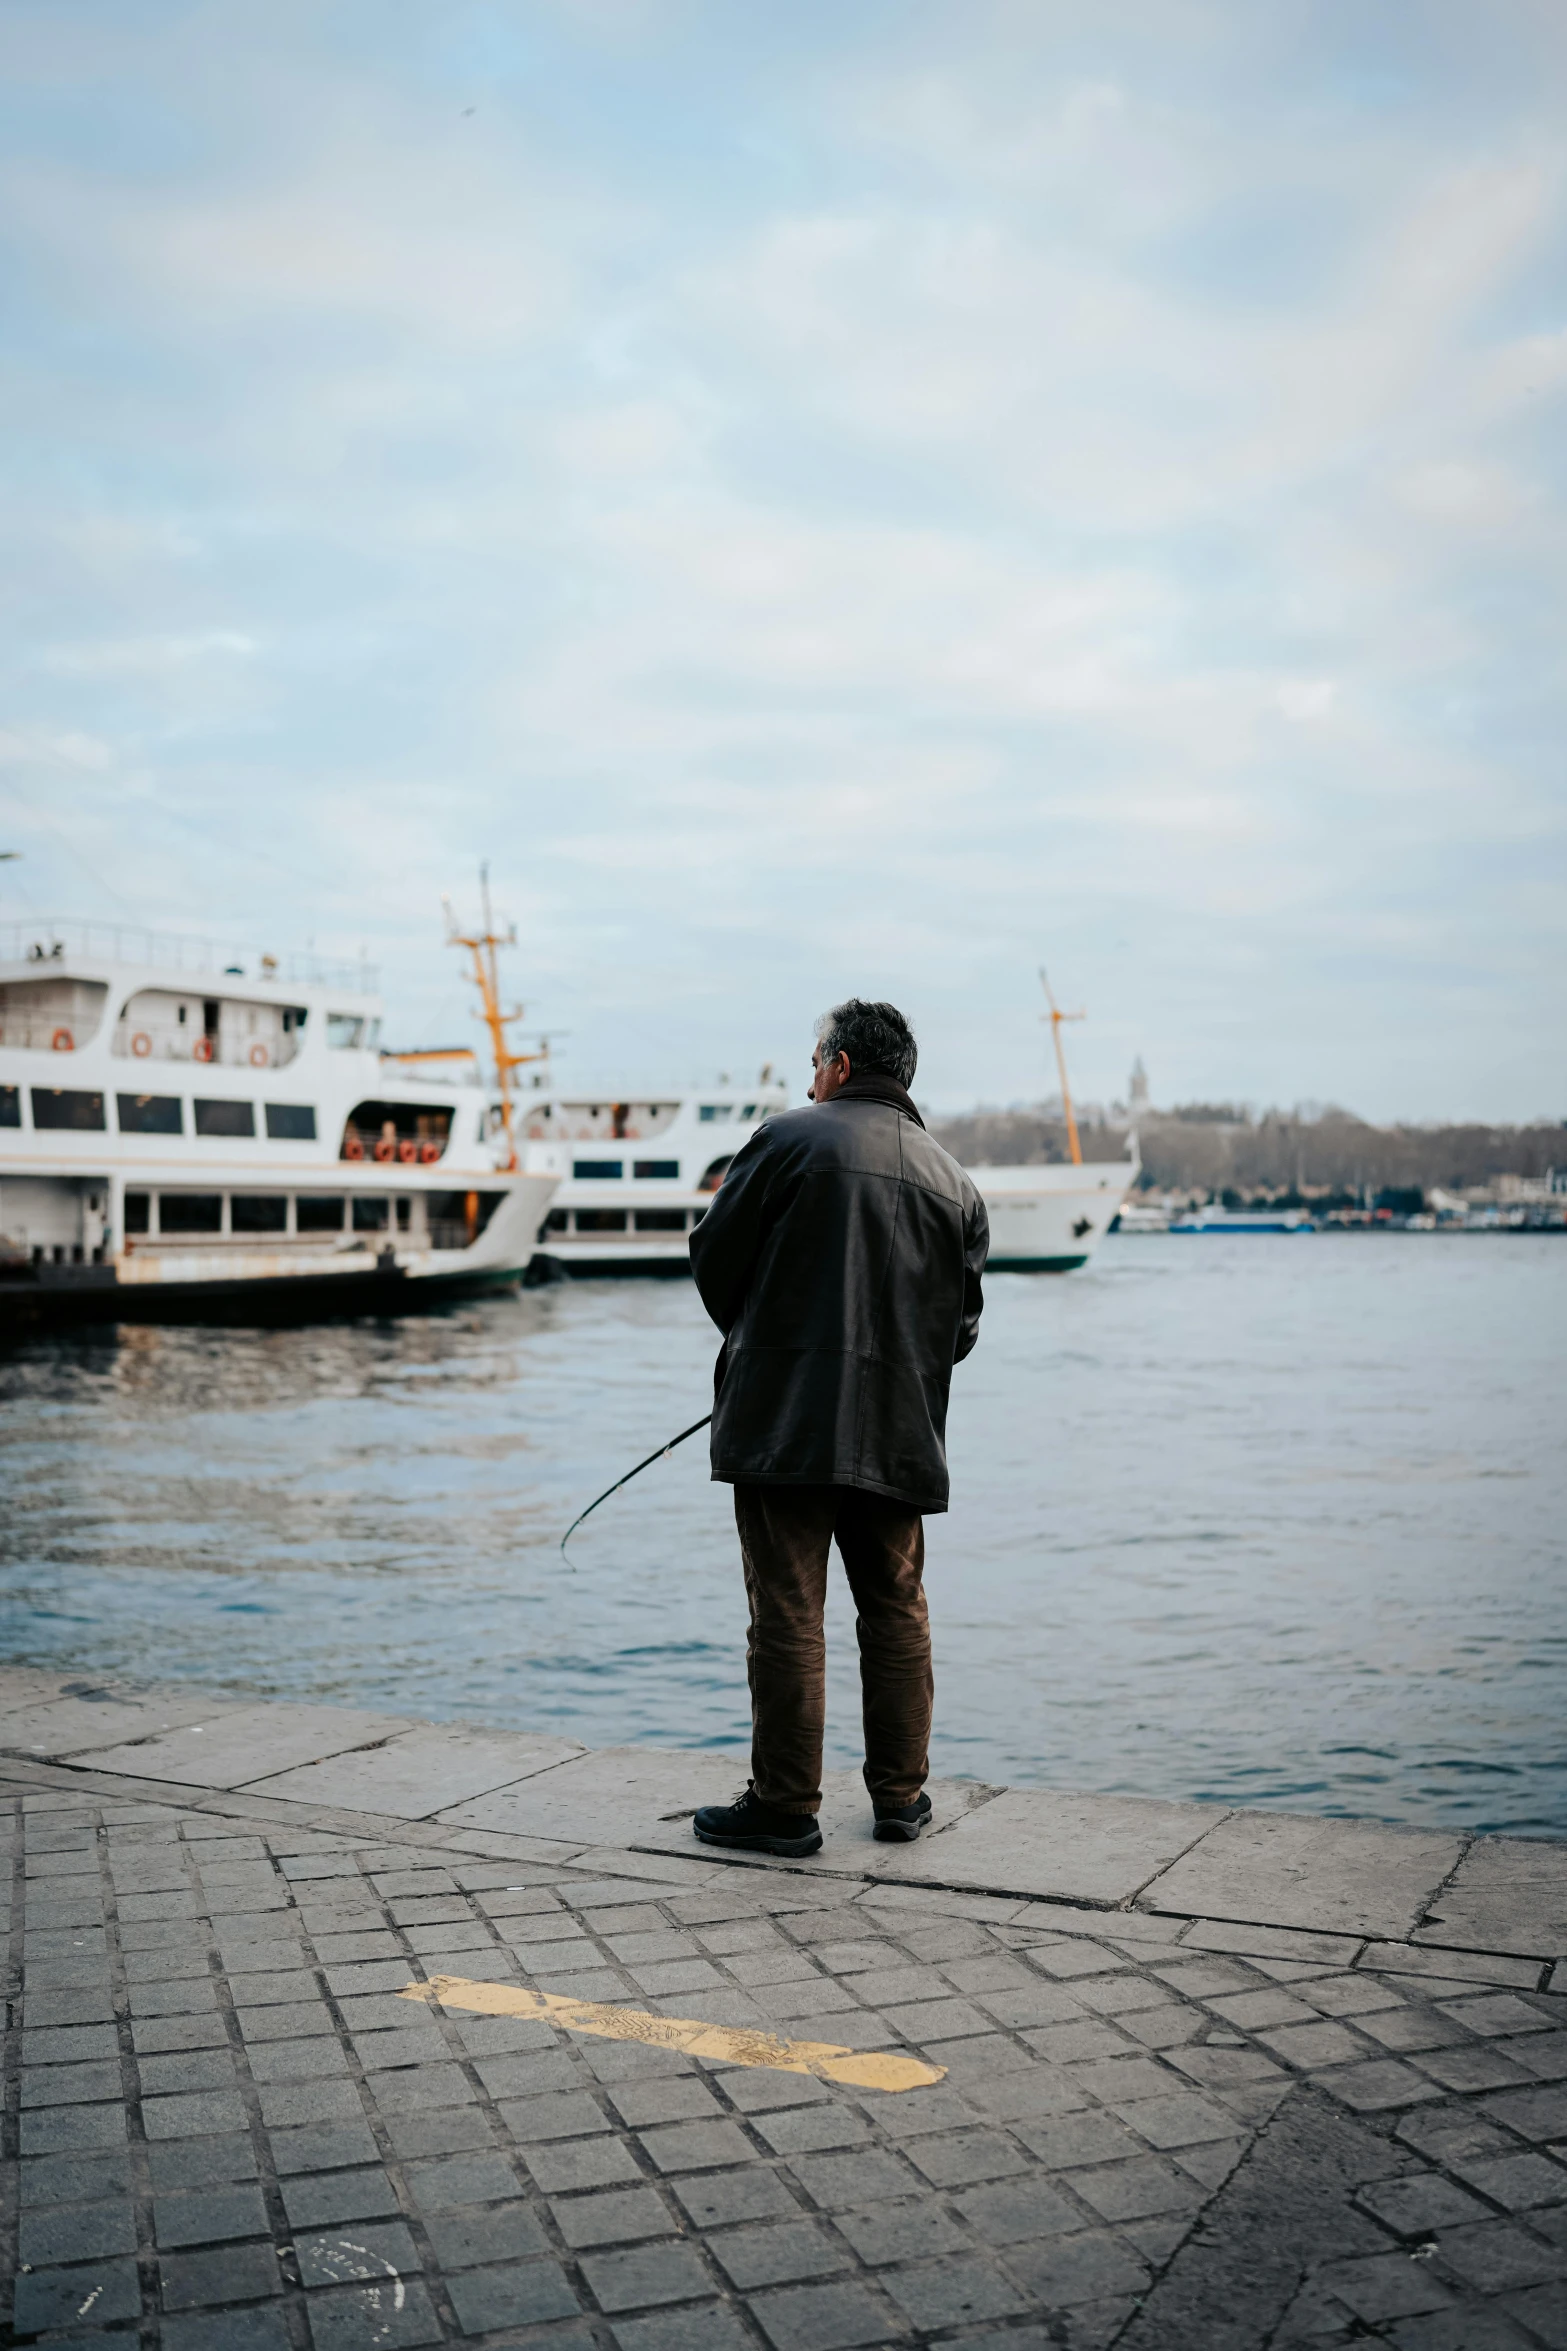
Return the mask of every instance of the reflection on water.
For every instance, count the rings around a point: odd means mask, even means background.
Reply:
[[[938,1772],[1480,1826],[1567,1832],[1567,1602],[1561,1570],[1567,1492],[1558,1422],[1567,1302],[1567,1246],[1548,1237],[1113,1238],[1090,1269],[1065,1279],[993,1278],[979,1351],[954,1380],[952,1514],[931,1522],[929,1579],[938,1644]],[[570,1732],[589,1743],[711,1744],[720,1795],[744,1776],[743,1609],[726,1491],[709,1485],[701,1437],[603,1507],[560,1560],[559,1531],[592,1494],[706,1406],[714,1339],[687,1285],[604,1284],[536,1292],[424,1319],[287,1332],[125,1330],[118,1338],[37,1343],[0,1361],[0,1639],[9,1657]],[[857,1760],[852,1620],[841,1588],[832,1601],[831,1760]]]

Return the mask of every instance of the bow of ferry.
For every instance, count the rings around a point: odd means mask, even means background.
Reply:
[[[293,1318],[321,1313],[401,1311],[517,1279],[532,1260],[556,1179],[519,1168],[508,1130],[493,1119],[476,1060],[466,1053],[415,1065],[381,1054],[382,1005],[373,968],[227,951],[210,942],[108,926],[44,921],[0,934],[0,1335],[62,1322]]]

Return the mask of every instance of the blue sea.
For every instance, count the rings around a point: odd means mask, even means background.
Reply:
[[[1545,1235],[1112,1236],[1089,1267],[1065,1277],[994,1276],[976,1354],[956,1372],[949,1435],[954,1505],[928,1527],[940,1774],[1492,1829],[1567,1834],[1567,1456],[1561,1430],[1567,1350],[1567,1242]],[[745,1777],[744,1607],[728,1491],[709,1483],[701,1436],[602,1507],[561,1558],[560,1533],[592,1494],[708,1406],[715,1337],[687,1283],[603,1282],[524,1293],[425,1317],[284,1331],[134,1329],[31,1343],[0,1357],[0,1648],[14,1660],[570,1733],[586,1742],[711,1746],[720,1795]],[[853,1621],[840,1576],[830,1605],[830,1761],[858,1761]]]

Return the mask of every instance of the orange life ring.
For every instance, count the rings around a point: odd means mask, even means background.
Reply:
[[[355,1134],[350,1134],[345,1141],[342,1155],[346,1160],[357,1161],[364,1159],[364,1146],[360,1138]]]
[[[51,1048],[55,1051],[74,1051],[74,1035],[68,1027],[62,1026],[55,1029],[51,1039]]]
[[[130,1040],[131,1051],[134,1057],[141,1058],[148,1057],[152,1051],[152,1040],[147,1032],[138,1031],[133,1034]]]
[[[395,1144],[383,1137],[374,1144],[373,1156],[376,1161],[382,1163],[390,1162],[395,1156]]]
[[[267,1045],[258,1041],[249,1048],[249,1059],[251,1066],[260,1069],[265,1068],[268,1064],[269,1057]]]
[[[397,1148],[397,1156],[399,1161],[405,1164],[415,1164],[418,1156],[418,1145],[412,1140],[404,1139],[399,1141]]]
[[[426,1165],[436,1164],[441,1156],[441,1146],[432,1141],[425,1141],[419,1146],[419,1163]]]
[[[195,1039],[192,1050],[194,1060],[203,1063],[210,1063],[214,1056],[213,1042],[209,1036],[204,1034]]]

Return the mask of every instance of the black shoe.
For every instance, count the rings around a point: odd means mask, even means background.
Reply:
[[[699,1841],[727,1847],[768,1852],[793,1859],[820,1851],[823,1839],[816,1818],[808,1814],[787,1813],[765,1804],[749,1786],[734,1804],[727,1806],[706,1806],[697,1810],[693,1819],[694,1832]]]
[[[928,1794],[922,1792],[911,1805],[900,1807],[875,1806],[874,1837],[880,1841],[915,1841],[932,1818],[932,1805]]]

